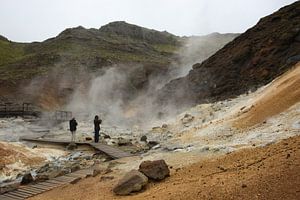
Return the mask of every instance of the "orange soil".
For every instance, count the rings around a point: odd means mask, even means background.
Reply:
[[[158,199],[162,200],[169,199],[247,199],[286,199],[293,200],[300,199],[300,136],[296,136],[268,146],[259,148],[250,149],[246,149],[212,159],[207,159],[187,167],[179,169],[174,166],[171,171],[171,176],[164,181],[159,183],[150,183],[145,191],[134,195],[121,197],[113,195],[111,189],[116,183],[120,175],[115,171],[110,174],[102,175],[93,178],[89,178],[80,181],[76,184],[58,188],[32,198],[29,200],[57,200],[61,199],[68,200],[81,200],[79,199],[91,200],[106,199],[104,200],[117,199]],[[112,180],[102,179],[108,176],[113,176],[117,177]]]
[[[11,143],[0,142],[0,164],[2,167],[0,167],[0,172],[2,168],[3,167],[7,166],[5,165],[13,164],[16,162],[20,161],[21,162],[25,165],[27,165],[31,166],[36,165],[44,161],[45,161],[45,159],[41,157],[39,157],[28,151],[25,147],[17,145],[9,144]]]
[[[264,121],[268,118],[280,113],[297,103],[300,102],[300,62],[295,67],[295,68],[287,72],[283,75],[270,84],[254,101],[250,109],[244,112],[233,122],[234,126],[239,128],[243,128],[252,126],[256,124]]]
[[[61,105],[63,105],[63,101],[62,100],[56,93],[54,89],[50,87],[51,88],[49,88],[38,96],[37,104],[42,108],[45,110],[49,110],[50,111],[56,109],[60,109]]]

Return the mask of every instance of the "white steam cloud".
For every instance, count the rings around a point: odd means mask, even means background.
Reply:
[[[177,62],[172,64],[167,74],[151,76],[147,77],[147,86],[142,88],[138,88],[136,82],[146,79],[138,71],[144,67],[140,65],[133,66],[115,65],[107,68],[104,72],[90,80],[87,85],[81,84],[76,88],[72,98],[66,109],[72,111],[77,118],[84,120],[88,119],[93,120],[94,115],[99,115],[105,124],[120,126],[131,126],[135,125],[144,126],[151,126],[160,121],[163,116],[164,119],[177,113],[181,108],[170,105],[162,111],[154,105],[157,90],[162,87],[171,80],[178,77],[186,75],[194,63],[203,61],[238,35],[232,34],[221,35],[216,33],[207,36],[199,37],[184,38],[185,44],[179,51]]]

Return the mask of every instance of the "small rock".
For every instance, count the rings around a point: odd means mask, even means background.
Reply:
[[[49,175],[45,173],[40,173],[42,174],[37,174],[35,178],[35,181],[38,182],[42,181],[49,180]]]
[[[225,168],[222,166],[218,166],[219,169],[223,171],[227,171],[226,168]]]
[[[147,142],[147,136],[143,135],[140,139],[140,141]]]
[[[170,175],[170,171],[168,167],[168,166],[164,160],[157,160],[153,161],[145,161],[141,163],[139,167],[139,171],[146,175],[149,178],[156,180],[161,180]]]
[[[72,142],[68,145],[67,145],[66,149],[69,150],[73,150],[77,148],[77,147],[76,143]]]
[[[165,129],[169,127],[168,126],[167,124],[163,124],[162,127],[163,128]]]
[[[161,148],[160,144],[158,144],[153,147],[151,148],[154,150]]]
[[[77,177],[77,178],[73,180],[70,182],[72,184],[76,184],[80,179],[81,181],[81,177]]]
[[[112,172],[113,172],[113,170],[109,168],[107,168],[104,172],[104,174],[108,174]]]
[[[194,120],[194,116],[193,116],[189,114],[185,114],[183,118],[181,119],[182,123],[182,124],[186,125]]]
[[[93,170],[92,168],[93,172],[92,176],[94,177],[98,175],[99,174],[100,174],[106,170],[99,165],[95,165],[94,167],[93,165]]]
[[[117,142],[118,146],[127,146],[132,145],[131,141],[128,139],[124,139],[126,138],[119,137]]]
[[[127,195],[131,193],[132,192],[139,191],[148,183],[148,179],[145,175],[140,172],[136,170],[133,170],[129,172],[120,180],[119,180],[118,184],[113,188],[113,192],[118,195]]]
[[[71,168],[71,172],[74,172],[79,170],[80,169],[80,165],[78,164],[74,164],[76,165],[72,165]]]
[[[103,138],[106,139],[110,139],[112,138],[108,135],[103,133]]]
[[[114,176],[101,176],[100,181],[105,181],[114,179]]]
[[[22,177],[21,184],[23,185],[28,184],[34,181],[33,177],[30,171],[29,173],[27,173]]]
[[[159,142],[153,141],[149,141],[147,145],[151,148],[159,144]]]

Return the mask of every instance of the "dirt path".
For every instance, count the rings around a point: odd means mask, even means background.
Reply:
[[[208,159],[181,169],[173,167],[171,176],[162,183],[151,183],[145,191],[131,196],[121,197],[112,195],[111,189],[118,179],[116,172],[83,180],[74,185],[70,185],[50,191],[30,199],[31,200],[48,200],[68,199],[77,200],[81,199],[90,200],[106,199],[104,200],[114,199],[212,199],[300,199],[300,135],[262,148],[249,149],[243,150],[213,159]],[[111,180],[112,175],[115,178]]]

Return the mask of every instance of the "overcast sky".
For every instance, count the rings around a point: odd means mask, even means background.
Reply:
[[[261,17],[268,15],[285,5],[295,2],[295,0],[0,0],[0,34],[13,41],[27,42],[32,41],[42,41],[50,37],[54,37],[68,27],[75,27],[81,25],[87,28],[98,28],[112,21],[124,21],[146,27],[162,31],[164,30],[180,36],[187,35],[201,35],[213,32],[243,32],[252,26],[256,24]]]

